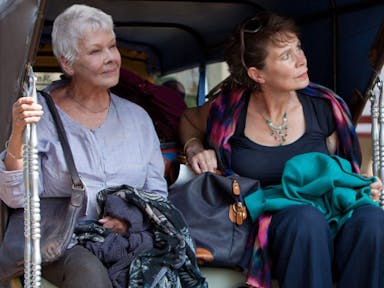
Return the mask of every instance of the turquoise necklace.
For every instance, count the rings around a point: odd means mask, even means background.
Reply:
[[[266,123],[270,129],[271,130],[271,134],[274,138],[280,145],[280,146],[284,144],[286,140],[287,134],[287,121],[288,121],[287,117],[287,113],[285,112],[283,116],[282,123],[282,124],[277,126],[273,124],[271,120],[268,119],[263,117]]]

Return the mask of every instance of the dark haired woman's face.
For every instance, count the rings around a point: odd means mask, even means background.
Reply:
[[[285,91],[290,91],[304,88],[309,84],[309,80],[307,70],[307,60],[301,46],[300,40],[293,34],[289,34],[288,37],[284,37],[284,41],[275,42],[271,40],[266,47],[268,54],[265,60],[265,67],[261,70],[263,75],[263,81],[262,85],[270,87],[271,89]]]

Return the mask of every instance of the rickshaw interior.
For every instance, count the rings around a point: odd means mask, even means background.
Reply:
[[[121,81],[114,91],[129,99],[133,93],[137,101],[143,101],[149,110],[154,107],[165,114],[155,116],[154,122],[163,120],[163,129],[173,129],[173,134],[162,141],[165,162],[172,162],[178,150],[176,126],[172,125],[185,107],[203,104],[208,91],[226,77],[227,73],[223,60],[223,46],[226,38],[240,21],[264,10],[268,10],[293,17],[301,27],[302,42],[308,61],[311,81],[319,83],[332,89],[345,99],[351,110],[354,123],[358,124],[370,96],[370,92],[375,86],[384,62],[384,3],[379,0],[284,1],[280,0],[221,0],[204,1],[156,0],[128,0],[124,1],[110,0],[90,0],[81,2],[101,9],[113,17],[118,44],[123,60],[123,69],[130,72],[126,82]],[[40,88],[56,77],[60,76],[60,69],[53,55],[50,45],[50,34],[55,17],[67,7],[79,1],[65,0],[55,1],[39,0],[2,0],[0,4],[1,71],[0,118],[0,144],[3,146],[10,132],[12,103],[23,94],[22,90],[26,64],[31,63],[38,77]],[[160,83],[173,78],[181,81],[186,89],[186,98],[178,101],[173,91],[165,90]],[[5,217],[0,217],[1,228],[6,226]],[[155,100],[149,100],[149,95],[156,95]],[[177,175],[173,175],[170,181],[174,181]],[[0,240],[3,233],[0,228]],[[0,212],[5,213],[4,207]]]

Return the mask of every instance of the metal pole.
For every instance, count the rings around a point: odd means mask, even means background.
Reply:
[[[379,143],[380,159],[379,164],[379,176],[382,181],[384,178],[384,102],[383,85],[383,81],[378,78],[376,84],[378,88],[379,92]],[[380,205],[384,210],[384,188],[381,192],[380,201]]]
[[[383,85],[383,81],[377,78],[375,83],[370,91],[371,110],[372,124],[371,130],[372,144],[372,169],[373,175],[379,177],[382,181],[384,178],[384,104]],[[384,209],[384,188],[381,192],[379,205]],[[376,97],[375,90],[377,86],[378,94]]]
[[[40,227],[40,200],[38,188],[39,180],[39,171],[38,152],[37,145],[38,143],[36,127],[35,123],[27,124],[24,132],[23,155],[25,190],[25,208],[24,212],[25,220],[25,252],[24,250],[25,262],[24,270],[25,278],[25,288],[34,288],[41,287],[41,261],[40,240],[41,236]],[[32,68],[32,66],[28,65],[27,78],[27,89],[26,89],[28,96],[32,96],[35,102],[37,102],[37,95],[35,83],[36,81]]]
[[[372,149],[372,169],[373,175],[378,176],[379,176],[380,159],[379,140],[379,116],[378,99],[372,89],[369,93],[370,93],[371,109],[371,122],[372,120],[371,127]]]

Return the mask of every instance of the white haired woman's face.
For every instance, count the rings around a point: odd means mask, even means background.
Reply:
[[[115,37],[112,31],[103,29],[99,29],[97,30],[90,30],[84,33],[78,44],[78,51],[74,63],[65,71],[74,79],[79,80],[84,84],[88,84],[102,88],[108,89],[114,86],[118,83],[121,63],[121,57],[117,47]]]

